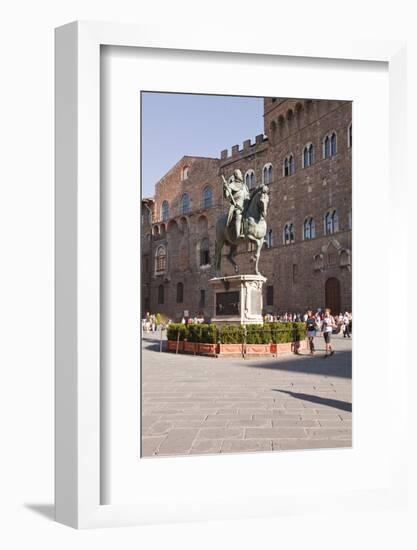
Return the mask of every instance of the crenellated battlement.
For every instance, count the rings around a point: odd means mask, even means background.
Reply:
[[[240,148],[239,144],[233,145],[231,148],[230,156],[229,154],[229,150],[227,149],[222,150],[220,154],[220,159],[221,163],[223,163],[232,160],[234,161],[239,158],[243,158],[255,152],[268,141],[268,137],[263,134],[260,134],[255,137],[255,143],[250,139],[243,141],[242,148]]]

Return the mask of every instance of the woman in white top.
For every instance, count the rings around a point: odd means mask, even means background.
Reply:
[[[326,359],[329,355],[333,355],[334,352],[331,345],[331,335],[333,330],[336,326],[335,319],[331,314],[331,310],[328,308],[326,308],[325,311],[321,329],[322,329],[323,334],[325,342],[325,349],[326,347],[325,356]]]

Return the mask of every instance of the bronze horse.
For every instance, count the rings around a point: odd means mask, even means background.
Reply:
[[[244,235],[237,236],[234,224],[227,225],[227,214],[221,215],[218,220],[216,226],[215,259],[215,270],[217,276],[221,276],[221,267],[222,249],[225,244],[229,245],[230,249],[227,257],[234,267],[235,273],[239,273],[239,268],[234,258],[236,256],[238,244],[242,242],[250,241],[256,243],[256,250],[251,259],[255,264],[255,274],[260,275],[258,266],[260,254],[267,230],[266,218],[269,199],[269,188],[262,184],[256,188],[244,211],[243,222],[243,227]]]

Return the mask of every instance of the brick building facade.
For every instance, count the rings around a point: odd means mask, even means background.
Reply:
[[[211,316],[212,296],[208,281],[214,274],[211,264],[214,257],[215,225],[217,217],[229,207],[222,194],[221,173],[228,179],[236,167],[241,170],[249,187],[264,182],[270,186],[270,200],[267,219],[268,233],[261,255],[260,271],[268,279],[264,289],[264,310],[272,313],[287,312],[303,312],[308,308],[331,307],[335,313],[351,309],[351,253],[352,113],[351,102],[340,101],[264,98],[264,134],[257,136],[254,143],[247,139],[241,148],[235,144],[230,152],[223,150],[219,159],[184,156],[156,185],[154,198],[142,200],[141,254],[142,258],[142,314],[148,311],[164,313],[172,319],[180,319],[187,311],[192,317],[202,312],[207,319]],[[246,245],[241,245],[236,259],[240,267],[240,273],[253,272],[253,264],[249,262],[251,254]],[[223,273],[233,274],[232,266],[223,258]]]

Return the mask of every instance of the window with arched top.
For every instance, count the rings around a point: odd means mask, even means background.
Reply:
[[[181,213],[184,214],[184,215],[189,213],[190,207],[190,201],[188,193],[184,193],[182,196],[181,203]]]
[[[183,302],[184,292],[184,286],[182,282],[178,282],[180,283],[177,283],[176,294],[176,301],[177,303],[181,303]]]
[[[352,124],[351,122],[348,128],[347,142],[348,148],[351,148],[352,146]]]
[[[166,250],[165,246],[161,245],[157,248],[155,256],[155,272],[158,273],[165,272],[166,270]]]
[[[283,235],[283,241],[284,245],[290,244],[294,242],[295,240],[295,234],[294,227],[293,223],[288,223],[284,226]]]
[[[203,238],[200,244],[200,266],[203,266],[210,265],[210,251],[209,242],[208,238]]]
[[[324,220],[324,226],[325,234],[327,235],[332,234],[338,231],[339,229],[339,222],[338,215],[336,210],[331,210],[326,213]]]
[[[251,189],[255,187],[256,183],[254,170],[251,169],[247,171],[245,175],[245,182],[249,189]]]
[[[270,229],[267,234],[265,238],[266,247],[269,248],[273,247],[273,233],[272,229]]]
[[[306,218],[303,224],[303,240],[307,240],[315,238],[315,224],[314,219],[315,218],[309,217],[307,218]]]
[[[212,189],[210,186],[206,186],[203,191],[202,200],[202,207],[205,209],[211,208],[213,204],[213,196]]]
[[[314,163],[314,147],[312,143],[308,143],[310,144],[306,144],[303,150],[302,160],[302,164],[303,168],[311,167]]]
[[[164,287],[162,284],[158,286],[158,304],[164,304]]]
[[[263,184],[268,185],[272,183],[273,181],[273,167],[271,163],[267,163],[263,168],[262,175]]]
[[[167,221],[169,217],[169,204],[167,200],[164,200],[161,206],[161,217],[163,221]]]
[[[294,157],[292,153],[291,153],[284,159],[283,166],[283,176],[286,177],[291,175],[295,173],[295,166]]]
[[[333,157],[337,152],[337,136],[335,132],[333,132],[326,135],[323,141],[323,158],[326,159]]]

